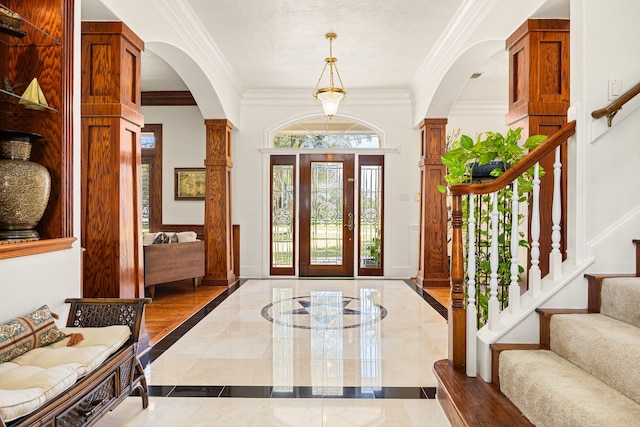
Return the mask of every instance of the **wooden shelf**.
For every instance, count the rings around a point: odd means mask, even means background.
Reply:
[[[42,240],[10,243],[0,242],[0,259],[12,258],[69,249],[76,239],[73,235],[73,31],[74,0],[40,0],[33,2],[18,0],[0,0],[0,7],[17,13],[22,19],[20,29],[27,33],[22,37],[0,32],[0,76],[8,78],[8,87],[0,80],[0,129],[18,130],[40,134],[44,138],[33,146],[30,160],[47,168],[51,177],[51,189],[47,207],[36,228]],[[36,78],[50,106],[36,105],[37,109],[26,108],[20,103],[21,95],[34,78]]]
[[[48,32],[21,16],[20,22],[22,24],[19,30],[2,26],[0,26],[0,33],[5,34],[11,37],[1,37],[0,42],[10,46],[33,46],[31,45],[44,46],[49,45],[54,46],[61,45],[62,42]],[[15,13],[12,9],[3,4],[0,3],[0,8],[7,10],[11,13]]]
[[[0,89],[0,94],[3,101],[7,104],[11,104],[21,108],[19,109],[30,110],[45,111],[53,113],[59,113],[59,110],[50,107],[46,105],[37,103],[31,101],[29,102],[39,108],[29,108],[24,106],[20,104],[21,96],[3,89]],[[14,113],[20,110],[12,111],[10,112]]]
[[[0,260],[3,259],[25,256],[70,249],[72,245],[77,239],[73,237],[66,237],[68,238],[47,239],[34,241],[24,242],[8,243],[0,244]]]

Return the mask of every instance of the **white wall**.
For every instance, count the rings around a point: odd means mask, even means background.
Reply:
[[[640,180],[640,140],[638,136],[640,113],[637,109],[640,103],[637,99],[626,105],[614,122],[612,128],[606,128],[606,117],[595,121],[590,115],[592,111],[606,106],[611,102],[607,98],[608,78],[622,79],[622,91],[628,90],[640,81],[640,57],[635,54],[640,34],[636,19],[640,14],[640,3],[621,0],[603,2],[596,0],[571,1],[572,26],[571,32],[572,70],[572,102],[578,113],[577,163],[579,170],[575,217],[581,222],[582,229],[577,232],[583,235],[587,246],[597,256],[590,272],[633,272],[635,266],[631,239],[640,237],[640,192],[637,187]]]
[[[163,224],[204,224],[204,201],[174,201],[174,169],[188,167],[204,167],[206,143],[206,130],[203,118],[197,106],[173,106],[169,107],[149,106],[142,108],[145,124],[162,124],[163,142],[163,171],[162,198]]]
[[[321,105],[310,102],[274,106],[260,101],[244,100],[242,111],[243,121],[233,135],[233,222],[241,227],[241,277],[265,277],[268,273],[267,217],[268,209],[267,182],[268,164],[260,149],[268,146],[268,131],[272,131],[293,120],[321,114]],[[387,153],[385,161],[385,188],[386,194],[385,217],[385,264],[384,269],[386,277],[410,277],[415,275],[411,260],[412,248],[410,240],[411,226],[418,224],[419,205],[415,197],[419,190],[419,171],[418,166],[420,139],[420,131],[411,127],[411,110],[407,99],[381,105],[368,105],[355,99],[348,99],[340,106],[339,115],[363,121],[383,130],[386,136],[386,147],[398,148],[400,152]]]
[[[462,101],[457,103],[453,106],[448,118],[447,129],[448,134],[460,128],[460,134],[464,134],[469,136],[475,141],[479,133],[491,131],[505,134],[509,128],[505,123],[505,115],[508,110],[507,102],[494,101],[486,102],[480,102]],[[505,95],[508,88],[504,87]]]

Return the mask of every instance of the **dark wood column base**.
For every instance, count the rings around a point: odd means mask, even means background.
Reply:
[[[202,286],[227,286],[227,287],[231,286],[239,280],[233,273],[228,278],[203,277],[201,283]]]

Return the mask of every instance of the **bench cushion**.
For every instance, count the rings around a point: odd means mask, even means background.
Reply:
[[[85,339],[72,346],[67,346],[69,337],[45,347],[36,348],[8,362],[0,363],[0,415],[5,422],[26,415],[71,386],[79,379],[96,368],[127,341],[132,333],[127,325],[116,325],[99,328],[64,328],[60,330],[66,334],[81,333]]]
[[[77,364],[66,364],[49,368],[44,368],[29,366],[22,367],[12,362],[0,363],[0,415],[5,422],[18,418],[31,412],[46,402],[64,391],[75,383],[77,379]]]
[[[49,345],[58,341],[64,338],[65,334],[59,331],[55,324],[48,306],[44,305],[34,311],[24,316],[15,318],[0,324],[0,362],[8,361],[35,348]]]

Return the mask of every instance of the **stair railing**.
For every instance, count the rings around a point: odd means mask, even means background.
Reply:
[[[622,106],[628,102],[633,98],[640,93],[640,83],[638,83],[613,102],[608,106],[602,109],[594,110],[591,114],[594,119],[598,119],[602,117],[607,117],[607,121],[608,127],[611,127],[613,119],[618,112],[622,107]]]
[[[551,247],[549,273],[554,279],[562,275],[562,255],[560,251],[561,226],[561,172],[562,166],[560,158],[561,147],[575,132],[576,123],[572,120],[493,181],[487,183],[454,185],[449,188],[452,198],[452,245],[451,268],[451,307],[449,313],[449,361],[454,368],[461,369],[466,366],[467,376],[476,376],[476,341],[477,328],[475,303],[478,297],[475,287],[476,268],[475,225],[477,219],[474,214],[477,196],[490,195],[491,214],[490,276],[487,327],[493,331],[501,330],[500,315],[502,308],[498,297],[498,216],[498,192],[509,186],[513,186],[511,233],[511,259],[508,308],[512,313],[520,310],[520,294],[518,256],[520,235],[518,220],[518,177],[534,166],[533,189],[531,199],[529,247],[531,260],[528,275],[529,292],[535,297],[541,290],[541,274],[539,266],[540,206],[540,191],[539,162],[548,154],[555,150],[555,161],[553,165],[554,180],[552,210]],[[463,223],[463,196],[468,198],[469,217],[467,228]],[[468,250],[466,267],[464,254],[465,242]],[[464,230],[469,231],[465,237]],[[468,298],[465,302],[465,292]]]

